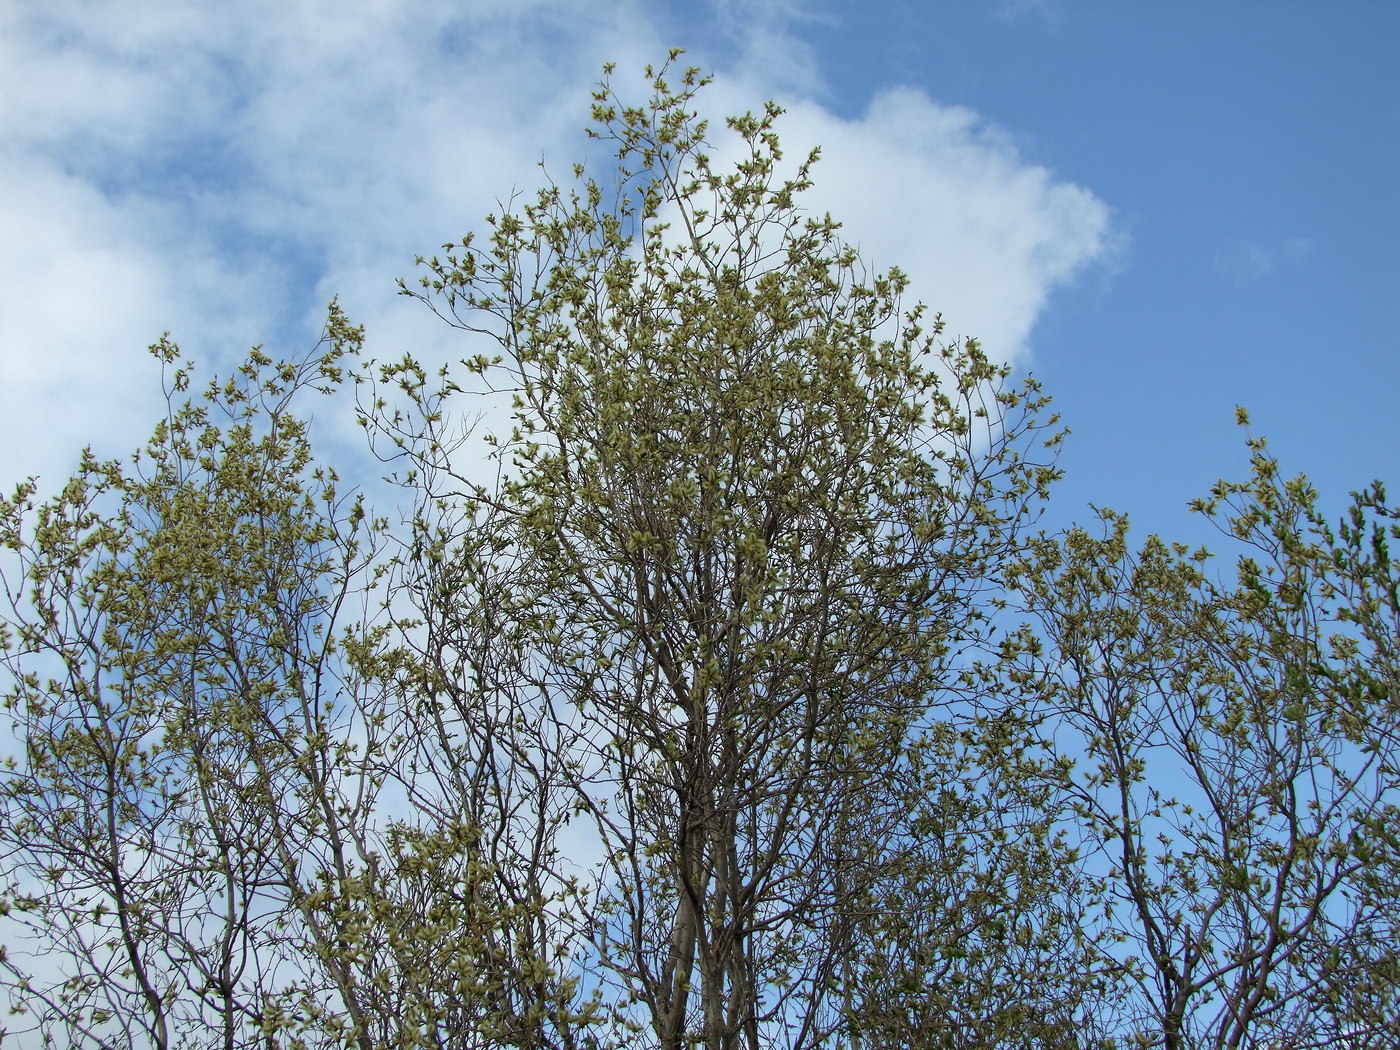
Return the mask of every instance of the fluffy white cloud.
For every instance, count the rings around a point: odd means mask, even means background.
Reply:
[[[948,321],[948,335],[976,336],[993,356],[1012,362],[1025,361],[1033,325],[1053,289],[1074,279],[1088,266],[1112,258],[1110,210],[1088,190],[1056,179],[1048,170],[1023,161],[1010,137],[965,108],[940,105],[918,91],[900,88],[881,93],[858,121],[841,120],[813,102],[790,102],[787,142],[794,146],[822,145],[809,204],[827,211],[843,223],[844,233],[878,269],[897,266],[911,277],[911,292]]]
[[[665,51],[652,8],[636,3],[395,3],[379,0],[181,6],[149,0],[36,5],[0,0],[0,184],[0,362],[6,381],[0,388],[0,485],[36,470],[57,481],[85,441],[117,455],[141,439],[151,417],[154,365],[140,350],[167,329],[189,349],[227,365],[250,342],[306,347],[328,298],[337,293],[353,319],[366,323],[375,355],[462,352],[457,339],[393,292],[394,277],[411,275],[412,259],[471,229],[513,189],[534,187],[541,158],[561,178],[582,149],[588,91],[605,59],[634,70]],[[836,215],[875,264],[905,268],[930,306],[1010,360],[1024,353],[1035,318],[1052,290],[1107,253],[1109,213],[1091,194],[1023,161],[1006,138],[965,110],[943,107],[912,90],[887,91],[857,120],[840,120],[815,100],[830,95],[800,42],[790,4],[772,3],[757,8],[762,40],[723,67],[709,105],[750,109],[774,92],[788,94],[784,138],[792,148],[819,141],[825,149],[811,203]],[[745,8],[719,5],[723,17],[743,21]]]

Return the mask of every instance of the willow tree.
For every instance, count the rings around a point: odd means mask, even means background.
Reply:
[[[943,340],[940,321],[905,303],[902,274],[871,274],[830,218],[801,210],[815,155],[785,170],[771,108],[727,122],[737,162],[715,162],[692,104],[703,78],[661,70],[646,105],[624,107],[605,80],[594,99],[595,135],[613,151],[605,179],[547,186],[523,208],[492,217],[489,238],[449,245],[414,293],[489,349],[435,375],[415,361],[351,369],[362,336],[336,312],[316,352],[281,363],[256,350],[235,376],[190,397],[188,367],[168,341],[154,348],[171,374],[170,413],[133,463],[85,461],[61,494],[41,504],[30,485],[2,504],[8,720],[19,746],[3,773],[3,983],[34,1038],[78,1046],[552,1047],[1067,1046],[1086,1029],[1073,853],[1056,834],[1036,729],[994,692],[989,643],[1007,568],[1023,561],[1024,533],[1055,475],[1056,426],[1033,382],[1018,386],[971,341]],[[309,425],[292,408],[312,387],[332,392],[353,373],[374,448],[402,463],[403,528],[373,517],[311,450]],[[472,385],[512,395],[514,419],[494,439],[491,483],[461,434]]]
[[[167,339],[152,348],[163,366],[170,409],[143,450],[128,463],[84,457],[76,475],[52,499],[38,501],[32,481],[1,502],[5,725],[15,744],[0,775],[0,985],[10,998],[6,1029],[26,1044],[106,1048],[275,1047],[542,1046],[544,1029],[574,1024],[571,990],[557,985],[520,930],[549,920],[519,911],[513,869],[485,862],[480,840],[498,828],[499,810],[415,774],[441,744],[432,714],[407,704],[398,682],[423,675],[373,620],[384,591],[384,527],[312,452],[307,421],[294,410],[308,395],[337,389],[362,336],[334,307],[324,339],[310,355],[279,362],[256,348],[235,375],[191,393],[191,365]],[[419,808],[406,816],[401,800],[410,785]]]
[[[1005,567],[1053,477],[1057,431],[1033,382],[1018,385],[971,340],[943,340],[941,322],[904,301],[904,275],[871,273],[831,219],[800,208],[817,154],[786,168],[774,127],[778,108],[727,120],[733,164],[716,162],[692,105],[702,77],[650,68],[647,104],[624,106],[606,79],[594,97],[594,137],[614,151],[600,181],[578,166],[572,188],[549,183],[520,208],[489,217],[490,236],[447,245],[411,293],[475,340],[467,358],[435,379],[411,358],[377,373],[377,389],[407,392],[408,404],[377,393],[364,406],[364,422],[425,492],[409,552],[420,655],[443,673],[421,684],[461,734],[511,751],[520,819],[556,857],[535,893],[574,885],[584,951],[570,961],[611,1008],[619,1041],[656,1046],[990,1045],[1021,1024],[1017,1038],[1071,1038],[1076,942],[1062,900],[1069,852],[1052,834],[1029,786],[1037,754],[979,692],[976,672]],[[500,476],[490,483],[458,437],[472,389],[510,393],[514,418],[491,436]]]
[[[1232,578],[1215,578],[1206,553],[1150,537],[1137,552],[1128,545],[1126,518],[1106,513],[1100,533],[1079,529],[1041,545],[1022,582],[1041,625],[1041,640],[1025,644],[1017,688],[1032,686],[1053,713],[1067,758],[1065,787],[1110,913],[1098,933],[1117,995],[1111,1030],[1126,1045],[1189,1048],[1382,1046],[1400,1037],[1400,704],[1400,576],[1389,552],[1400,526],[1380,484],[1355,495],[1339,525],[1330,524],[1306,478],[1286,478],[1262,441],[1252,439],[1252,474],[1246,482],[1223,482],[1198,506],[1239,550]]]

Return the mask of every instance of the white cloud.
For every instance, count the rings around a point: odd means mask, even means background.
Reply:
[[[1282,250],[1285,257],[1292,263],[1301,263],[1311,255],[1314,245],[1310,239],[1297,236],[1290,236],[1285,239]]]
[[[1313,241],[1299,236],[1289,236],[1276,247],[1245,238],[1234,238],[1221,245],[1214,254],[1213,263],[1216,271],[1237,287],[1258,281],[1274,272],[1282,262],[1294,266],[1304,263],[1313,250]]]
[[[151,233],[163,220],[158,208],[143,200],[112,201],[89,181],[67,173],[44,157],[28,156],[5,164],[6,203],[0,205],[0,360],[5,382],[0,387],[0,462],[8,469],[0,481],[6,488],[30,472],[55,480],[71,471],[80,448],[91,442],[100,456],[124,454],[141,433],[127,434],[118,445],[106,439],[133,417],[151,421],[157,408],[159,366],[142,351],[168,329],[232,338],[245,324],[237,302],[254,282],[253,275],[226,272],[199,244],[170,243]]]
[[[1052,0],[1004,0],[997,10],[998,17],[1007,22],[1013,22],[1031,15],[1038,15],[1048,21],[1055,19],[1058,13]]]
[[[323,3],[193,6],[140,2],[32,6],[0,4],[0,136],[10,146],[0,157],[0,277],[0,357],[5,373],[0,484],[36,471],[55,482],[67,472],[81,444],[92,440],[117,455],[142,439],[151,416],[154,368],[141,349],[168,328],[189,349],[230,362],[251,342],[311,339],[329,296],[341,292],[350,313],[392,339],[397,309],[392,280],[411,271],[413,257],[462,232],[515,185],[532,185],[541,153],[573,155],[586,112],[586,91],[607,56],[655,50],[644,32],[624,44],[620,8],[572,14],[561,4],[502,4],[459,17],[453,4]],[[573,44],[549,52],[534,43],[550,29]]]
[[[830,95],[831,87],[823,76],[813,49],[801,38],[800,31],[805,25],[832,22],[833,18],[814,5],[797,0],[711,0],[711,5],[730,51],[730,60],[723,65],[731,72],[738,72],[760,89],[760,98],[750,101],[746,108],[752,108],[773,93],[793,94],[824,100]]]
[[[0,409],[0,486],[37,470],[56,482],[86,440],[115,455],[143,439],[152,414],[155,368],[141,350],[165,329],[201,358],[230,363],[253,341],[287,352],[313,341],[326,300],[338,293],[352,319],[366,323],[373,354],[388,359],[412,349],[436,357],[463,352],[459,339],[393,293],[393,278],[412,275],[412,259],[473,228],[514,188],[533,188],[542,156],[560,177],[583,149],[588,91],[605,59],[631,71],[665,52],[648,7],[634,3],[452,3],[327,2],[173,5],[152,0],[36,5],[0,0],[0,183],[0,363],[6,378]],[[831,95],[798,33],[793,9],[778,2],[762,9],[761,45],[733,57],[707,103],[720,111],[755,108],[773,92],[790,96],[783,134],[792,154],[805,142],[825,146],[812,203],[837,215],[875,264],[905,268],[930,306],[1010,360],[1024,355],[1035,319],[1053,289],[1108,253],[1109,212],[1090,194],[1023,160],[1008,139],[970,114],[900,88],[881,94],[858,121],[841,120],[811,99]]]
[[[1028,358],[1033,327],[1051,292],[1079,277],[1088,266],[1112,264],[1118,246],[1108,207],[1090,192],[1022,159],[1010,135],[964,108],[940,105],[914,89],[893,88],[878,95],[859,119],[845,121],[810,100],[789,100],[782,130],[787,158],[796,160],[817,144],[823,149],[805,205],[816,211],[828,211],[843,224],[843,237],[860,247],[863,257],[881,271],[897,266],[911,278],[911,295],[945,316],[948,336],[976,336],[993,357],[1023,365]],[[720,84],[729,102],[752,97],[752,87]]]
[[[1215,255],[1214,262],[1217,271],[1237,285],[1248,283],[1267,275],[1275,268],[1273,253],[1261,245],[1247,240],[1236,239],[1222,246]]]

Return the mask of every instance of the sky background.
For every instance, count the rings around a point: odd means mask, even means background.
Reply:
[[[1039,376],[1071,431],[1052,524],[1088,519],[1090,503],[1127,510],[1141,529],[1200,539],[1184,508],[1219,476],[1241,477],[1247,461],[1232,412],[1243,403],[1288,470],[1309,472],[1333,504],[1377,476],[1395,480],[1400,340],[1400,3],[1051,0],[706,2],[250,0],[233,4],[0,0],[0,485],[39,473],[47,489],[68,475],[83,444],[120,456],[143,440],[160,408],[159,369],[143,349],[167,330],[210,371],[228,371],[254,342],[281,356],[312,346],[332,295],[366,331],[372,356],[445,358],[477,352],[394,288],[416,258],[473,229],[515,188],[527,192],[587,154],[588,93],[607,60],[629,77],[676,45],[718,78],[700,102],[715,118],[778,98],[790,111],[778,128],[790,153],[823,145],[810,206],[831,212],[874,265],[906,269],[916,294],[991,353]]]

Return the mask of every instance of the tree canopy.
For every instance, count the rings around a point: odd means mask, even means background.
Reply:
[[[1033,378],[1016,379],[971,339],[948,339],[897,270],[873,272],[830,217],[802,209],[817,157],[783,157],[776,106],[728,119],[723,133],[738,159],[721,164],[695,106],[706,79],[670,58],[632,105],[605,79],[593,97],[593,134],[606,153],[442,249],[403,290],[462,332],[463,358],[445,368],[365,358],[364,336],[333,303],[321,344],[284,362],[256,348],[236,374],[193,395],[192,365],[167,338],[156,344],[170,411],[130,463],[84,460],[62,493],[41,502],[31,481],[0,505],[10,760],[0,777],[4,983],[23,1044],[101,1047],[1002,1048],[1371,1046],[1396,1037],[1400,581],[1387,550],[1400,529],[1378,483],[1330,527],[1305,479],[1287,480],[1258,439],[1248,482],[1222,483],[1199,507],[1242,552],[1232,577],[1215,577],[1208,554],[1151,538],[1135,553],[1122,516],[1052,536],[1038,527],[1064,433]],[[376,509],[312,450],[307,398],[352,409],[394,482],[398,505]],[[486,394],[509,398],[511,417],[471,427]]]

